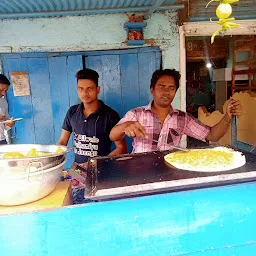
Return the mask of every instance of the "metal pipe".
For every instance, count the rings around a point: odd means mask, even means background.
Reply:
[[[164,1],[165,0],[155,0],[155,2],[151,7],[148,12],[144,17],[146,18],[144,19],[147,19],[155,12],[157,8],[161,6]]]
[[[82,10],[66,11],[62,11],[40,12],[18,13],[1,13],[0,15],[0,19],[9,19],[30,18],[51,17],[59,16],[78,15],[82,15],[103,14],[111,14],[115,13],[134,12],[145,12],[149,11],[152,6],[143,6],[139,7],[128,7],[122,8],[100,9],[92,9]],[[184,7],[183,3],[179,5],[166,5],[158,6],[155,11],[176,10],[185,8]]]

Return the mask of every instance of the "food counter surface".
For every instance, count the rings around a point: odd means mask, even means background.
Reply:
[[[244,152],[246,159],[246,165],[229,171],[219,172],[195,172],[172,168],[166,165],[163,156],[170,152],[166,151],[161,152],[157,151],[148,153],[126,155],[113,158],[103,157],[94,158],[93,163],[89,165],[89,170],[86,181],[86,198],[97,199],[105,199],[125,197],[171,191],[192,189],[197,188],[237,183],[256,180],[256,158],[254,154]]]

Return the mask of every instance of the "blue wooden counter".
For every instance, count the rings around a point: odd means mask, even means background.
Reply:
[[[198,256],[237,256],[249,256],[256,255],[256,183],[246,183],[235,185],[163,194],[98,203],[91,203],[86,205],[67,207],[54,211],[0,216],[0,255],[7,256],[40,255],[88,255],[97,256],[101,255],[108,256],[175,256],[179,255]]]

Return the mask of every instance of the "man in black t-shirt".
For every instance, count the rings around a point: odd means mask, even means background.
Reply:
[[[120,118],[117,112],[103,103],[102,101],[98,100],[98,95],[100,91],[100,87],[98,85],[99,74],[95,71],[90,69],[83,69],[76,74],[77,80],[77,90],[79,98],[82,102],[81,104],[70,107],[66,115],[62,128],[62,132],[60,138],[57,143],[59,145],[67,145],[72,132],[74,135],[74,144],[75,162],[80,163],[86,163],[89,157],[112,155],[117,155],[126,153],[126,144],[124,139],[118,141],[114,141],[116,148],[111,153],[111,141],[109,137],[110,130],[119,122]]]

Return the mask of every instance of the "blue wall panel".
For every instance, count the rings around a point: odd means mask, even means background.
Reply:
[[[256,243],[254,242],[250,243],[236,246],[228,246],[224,248],[215,248],[207,250],[204,250],[200,252],[191,254],[189,255],[196,256],[248,256],[255,255],[256,253]]]
[[[61,57],[53,57],[49,58],[49,70],[50,74],[51,94],[52,109],[53,115],[55,135],[55,143],[57,142],[61,134],[63,121],[70,106],[80,103],[77,93],[76,86],[77,88],[77,83],[75,75],[82,67],[82,56],[76,55],[77,56]],[[67,155],[67,162],[64,168],[69,168],[75,158],[71,153]],[[69,141],[68,146],[73,146],[73,134]]]
[[[34,124],[33,113],[33,108],[32,104],[31,95],[27,96],[15,97],[13,91],[12,84],[7,93],[7,97],[9,105],[9,112],[10,116],[16,118],[20,117],[24,119],[21,122],[17,122],[14,128],[13,127],[11,133],[12,139],[12,143],[36,143]],[[9,77],[11,82],[10,76],[10,72],[27,72],[30,80],[30,77],[28,63],[29,59],[25,58],[15,58],[13,59],[9,59],[4,62],[4,71],[5,75]],[[30,86],[31,88],[31,81]]]
[[[103,74],[101,58],[101,56],[89,56],[85,58],[85,62],[86,68],[89,68],[94,70],[98,72],[99,76],[99,84],[100,88],[99,99],[103,100],[105,103],[104,93],[104,89]]]
[[[103,55],[102,57],[101,55],[102,69],[102,79],[104,90],[104,100],[106,104],[110,106],[119,113],[122,113],[121,89],[120,84],[121,84],[119,55]]]
[[[124,54],[120,56],[121,80],[122,96],[122,110],[121,114],[123,117],[126,113],[126,112],[134,108],[138,107],[139,104],[140,94],[138,76],[138,55],[136,54]]]
[[[65,117],[67,111],[69,107],[69,100],[68,89],[69,87],[67,77],[67,67],[66,63],[67,57],[52,57],[54,58],[49,58],[49,66],[50,78],[51,96],[52,110],[53,116],[53,120],[55,132],[55,141],[56,143],[59,138],[61,133],[63,121]]]
[[[28,62],[29,69],[29,73],[31,88],[31,97],[33,109],[33,114],[35,137],[35,142],[39,144],[55,144],[54,133],[52,110],[51,95],[49,79],[49,71],[48,62],[46,58],[30,58]]]
[[[160,68],[160,51],[156,52],[157,51],[153,51],[151,52],[147,52],[138,54],[138,59],[139,73],[138,77],[139,81],[140,97],[140,105],[147,105],[152,100],[152,96],[150,92],[150,84],[152,75],[154,71]]]
[[[160,51],[159,47],[142,47],[140,48],[133,48],[127,49],[113,50],[105,51],[107,50],[99,51],[88,51],[80,52],[82,51],[76,52],[60,52],[56,53],[38,52],[30,52],[20,53],[18,54],[19,56],[24,58],[37,57],[43,57],[64,56],[73,56],[77,55],[88,56],[94,56],[111,55],[116,54],[116,55],[132,53],[136,53],[138,54],[148,52],[152,52],[159,53],[159,58],[160,56]],[[10,53],[6,54],[1,54],[2,59],[13,58],[17,58],[17,54],[15,53]]]
[[[122,96],[122,109],[121,116],[124,116],[127,112],[128,111],[139,106],[140,104],[140,94],[138,76],[139,71],[138,70],[138,54],[124,54],[120,56],[121,80]],[[127,136],[126,136],[125,140],[126,138],[127,149],[129,153],[132,151],[132,145],[133,139]]]
[[[103,100],[108,105],[117,111],[122,118],[125,115],[127,111],[139,106],[148,104],[151,99],[151,96],[149,87],[152,74],[155,70],[160,68],[160,50],[157,48],[149,47],[149,48],[112,51],[101,52],[102,55],[97,56],[92,53],[88,54],[85,59],[86,67],[96,70],[99,74],[100,78],[99,84],[101,85],[101,92],[99,98]],[[132,139],[127,137],[126,140],[128,147],[128,152],[131,152],[132,148]]]
[[[41,53],[7,54],[2,56],[3,58],[4,71],[7,75],[11,72],[20,71],[25,71],[29,73],[31,88],[31,96],[23,97],[13,97],[12,86],[9,90],[8,97],[10,112],[11,116],[24,118],[23,122],[18,122],[11,133],[15,137],[13,143],[56,143],[61,133],[62,125],[64,118],[69,107],[80,102],[77,95],[76,86],[77,84],[75,76],[76,72],[82,68],[82,53],[85,57],[85,61],[86,67],[96,70],[100,74],[99,83],[101,90],[99,97],[108,105],[117,111],[121,117],[129,110],[138,106],[148,104],[150,97],[149,85],[152,74],[160,65],[160,50],[155,47],[149,47],[145,48],[141,48],[125,50],[94,52],[53,54]],[[67,168],[73,160],[73,156],[69,153]],[[132,148],[131,144],[132,140],[127,138],[130,153]],[[72,147],[72,137],[68,145]],[[57,58],[52,56],[57,54]]]
[[[54,211],[4,216],[0,216],[0,254],[5,256],[22,255],[85,255],[100,256],[104,255],[127,256],[176,256],[181,255],[204,256],[251,256],[256,255],[256,236],[255,232],[256,226],[256,206],[254,198],[256,197],[256,183],[247,183],[230,186],[226,186],[204,189],[155,195],[98,203],[89,203],[84,205],[59,209]]]
[[[78,104],[82,103],[81,102],[78,96],[76,86],[77,88],[77,84],[76,73],[83,68],[82,57],[81,55],[76,55],[74,56],[68,56],[67,59],[67,77],[68,89],[69,101],[69,105],[67,108],[68,111],[68,107]],[[74,161],[74,158],[73,149],[72,152],[67,155],[67,161],[64,168],[68,169]],[[68,146],[73,147],[73,134],[72,134],[69,141]]]
[[[67,111],[70,106],[79,103],[76,88],[76,79],[75,75],[78,70],[82,69],[82,56],[77,55],[68,57],[67,56],[59,57],[35,57],[17,58],[4,58],[4,71],[8,76],[9,72],[22,71],[28,72],[30,84],[31,95],[23,97],[14,97],[12,85],[8,92],[9,111],[11,116],[18,117],[24,117],[23,121],[17,123],[12,130],[13,143],[28,143],[55,144],[60,136],[63,122]],[[73,162],[73,155],[69,153],[67,167]],[[72,136],[68,145],[72,147]]]
[[[77,91],[76,89],[77,85],[76,73],[83,68],[82,60],[82,56],[80,55],[76,55],[74,56],[68,56],[67,59],[67,80],[68,88],[69,100],[69,104],[70,106],[78,104],[81,102],[78,96]]]

